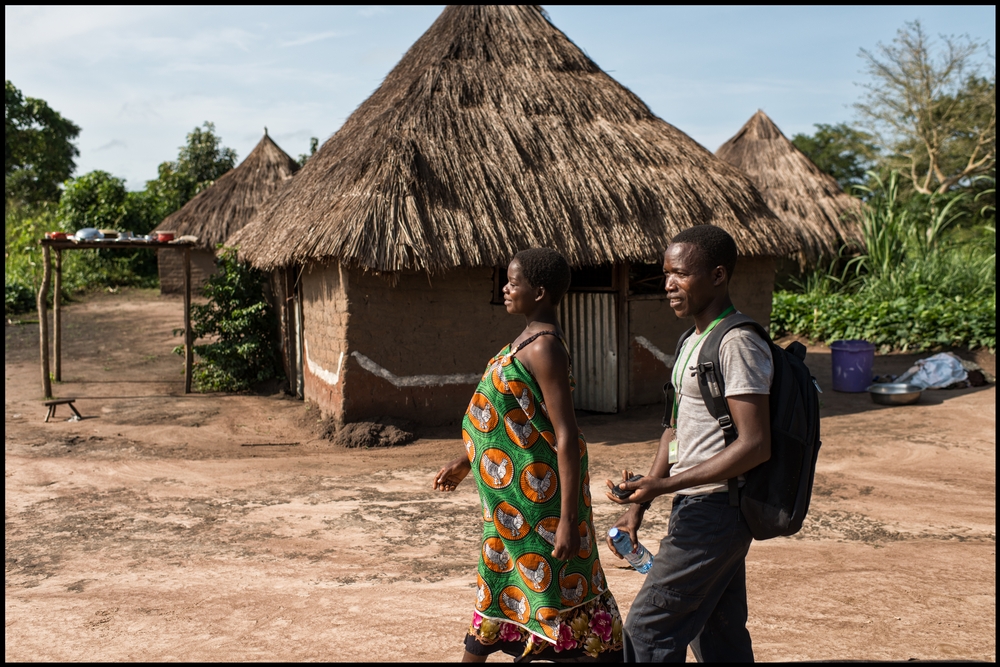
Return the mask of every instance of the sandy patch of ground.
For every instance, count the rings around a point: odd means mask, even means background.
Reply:
[[[66,310],[64,383],[54,386],[58,396],[76,396],[85,421],[42,423],[36,324],[5,327],[5,656],[6,660],[443,660],[457,658],[472,608],[480,517],[471,485],[447,496],[429,491],[431,476],[450,453],[463,450],[458,439],[423,438],[405,448],[349,451],[317,438],[319,415],[306,404],[279,396],[182,395],[181,358],[170,354],[181,318],[180,302],[145,290],[72,303]],[[921,405],[897,408],[875,407],[865,395],[824,394],[824,437],[811,516],[800,535],[753,545],[748,560],[750,624],[758,659],[995,659],[995,388],[929,393]],[[659,433],[657,408],[580,419],[589,441],[597,530],[611,526],[616,508],[597,491],[601,480],[624,467],[647,468]],[[611,588],[625,613],[641,583],[641,575],[623,568],[601,547]],[[654,552],[668,520],[667,501],[660,500],[640,536]],[[812,347],[808,359],[822,386],[830,387],[829,350]],[[875,372],[902,372],[916,356],[878,357]]]

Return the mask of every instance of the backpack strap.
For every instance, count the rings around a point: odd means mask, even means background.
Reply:
[[[709,412],[718,422],[723,432],[726,447],[731,444],[738,438],[738,432],[731,416],[725,394],[725,381],[720,359],[720,347],[724,336],[737,327],[749,327],[754,329],[765,341],[769,346],[773,345],[767,331],[752,318],[737,312],[727,317],[712,330],[702,345],[699,355],[697,370],[700,392]],[[739,506],[738,480],[732,477],[728,482],[730,506]]]
[[[672,427],[676,428],[676,424],[673,423],[673,417],[672,410],[676,392],[676,388],[672,386],[672,379],[666,382],[663,386],[663,391],[665,402],[664,415],[660,425],[664,428]],[[681,334],[676,346],[674,358],[674,364],[680,363],[680,356],[682,348],[685,342],[695,331],[695,327],[693,326]],[[673,366],[670,370],[673,371]]]

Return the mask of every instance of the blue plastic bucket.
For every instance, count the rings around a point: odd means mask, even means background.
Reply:
[[[830,344],[833,374],[832,383],[834,391],[856,393],[866,391],[872,382],[875,345],[863,340],[838,340]]]

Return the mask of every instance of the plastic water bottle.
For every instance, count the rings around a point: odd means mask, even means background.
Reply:
[[[653,557],[647,549],[639,542],[633,550],[631,541],[627,532],[620,531],[618,528],[614,527],[609,530],[608,534],[617,552],[622,555],[629,564],[640,573],[646,574],[652,566]]]

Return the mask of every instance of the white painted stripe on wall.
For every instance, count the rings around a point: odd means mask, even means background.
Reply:
[[[307,341],[303,337],[303,342],[306,362],[308,368],[311,373],[322,380],[329,385],[336,385],[339,381],[340,374],[342,367],[344,356],[344,352],[340,352],[337,369],[335,373],[329,371],[313,361],[309,356],[308,345]]]
[[[405,387],[418,387],[439,386],[457,384],[477,384],[481,377],[480,374],[424,375],[406,376],[397,376],[359,352],[355,351],[350,354],[365,370],[389,382],[398,388]],[[307,341],[303,340],[306,364],[310,372],[330,386],[338,384],[343,364],[345,353],[341,351],[336,372],[330,372],[312,360],[309,354]]]
[[[437,386],[457,384],[477,384],[481,378],[481,374],[422,375],[406,376],[398,376],[389,371],[359,352],[355,351],[351,354],[363,368],[375,375],[384,379],[398,388],[405,387],[416,387]]]
[[[636,336],[635,341],[651,353],[668,368],[673,368],[675,361],[675,355],[665,354],[650,341],[646,338],[642,336]]]

